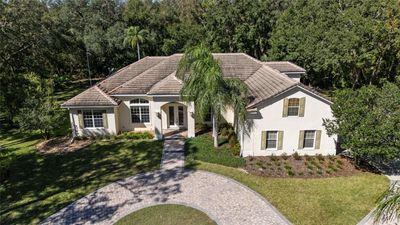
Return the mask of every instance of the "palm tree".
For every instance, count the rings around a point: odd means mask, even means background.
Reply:
[[[190,48],[186,51],[178,66],[177,76],[183,80],[184,84],[181,90],[181,96],[184,101],[195,101],[196,112],[199,114],[200,119],[204,119],[211,108],[213,130],[214,146],[218,148],[218,120],[227,105],[231,105],[236,112],[240,113],[240,118],[244,120],[245,108],[247,101],[247,87],[239,80],[224,80],[221,69],[218,62],[214,58],[209,49],[201,45],[196,47]]]
[[[392,185],[392,186],[382,197],[378,206],[375,212],[375,223],[376,223],[382,220],[387,221],[396,220],[396,218],[400,218],[400,186],[396,188],[396,183]]]
[[[140,60],[140,48],[139,44],[144,42],[145,39],[148,34],[148,31],[144,29],[141,30],[138,26],[130,26],[125,30],[126,35],[124,39],[124,43],[125,45],[129,45],[134,49],[136,45],[137,51],[138,60]]]

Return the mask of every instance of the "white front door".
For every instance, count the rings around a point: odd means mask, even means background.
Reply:
[[[173,128],[177,129],[180,128],[185,127],[186,119],[186,114],[184,111],[184,106],[180,105],[169,105],[168,108],[168,118],[167,124],[168,122],[168,128]]]

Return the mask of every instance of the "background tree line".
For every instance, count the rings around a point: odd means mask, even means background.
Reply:
[[[49,90],[60,89],[77,79],[87,78],[89,64],[91,76],[103,78],[111,74],[116,70],[138,59],[138,55],[167,55],[180,52],[202,43],[213,52],[243,52],[262,60],[289,60],[305,68],[307,73],[302,82],[325,90],[353,90],[361,88],[382,88],[383,84],[394,83],[399,74],[400,64],[400,8],[397,0],[244,0],[163,0],[159,1],[147,0],[12,0],[0,2],[0,102],[2,125],[29,127],[19,114],[27,112],[37,105],[48,105],[57,110],[57,104],[51,103],[52,93],[37,94],[37,83],[50,85]],[[343,97],[339,93],[335,103],[345,105],[349,97]],[[390,137],[392,147],[398,148],[400,136]],[[31,111],[46,114],[45,106]],[[340,129],[335,129],[342,135],[350,134]],[[398,107],[394,104],[393,109],[398,114]],[[337,117],[341,119],[341,113],[335,112]],[[140,32],[140,37],[132,35]],[[347,96],[355,95],[350,91]],[[139,41],[140,47],[134,46]],[[379,91],[373,91],[378,95]]]

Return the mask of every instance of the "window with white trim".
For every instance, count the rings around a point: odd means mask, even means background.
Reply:
[[[314,148],[315,138],[315,131],[313,130],[307,130],[305,131],[304,132],[304,148]]]
[[[288,101],[288,114],[286,115],[291,116],[298,116],[299,114],[300,103],[300,99],[298,98],[290,98]]]
[[[276,149],[277,147],[278,134],[277,133],[279,132],[275,131],[267,131],[266,138],[266,148],[269,149]]]
[[[131,119],[132,123],[149,123],[150,121],[149,101],[145,99],[138,98],[130,101]]]
[[[103,113],[105,113],[105,110],[84,110],[83,113],[83,117],[84,127],[87,128],[100,128],[104,127],[103,122]]]

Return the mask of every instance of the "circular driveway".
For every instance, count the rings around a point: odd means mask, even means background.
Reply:
[[[187,170],[180,168],[173,169],[165,169],[133,176],[110,184],[78,200],[42,222],[42,224],[112,224],[127,215],[139,209],[153,205],[160,204],[183,204],[200,210],[204,212],[217,223],[221,225],[243,225],[247,224],[251,225],[266,224],[290,224],[277,210],[258,194],[241,184],[229,178],[212,173],[203,171]]]

